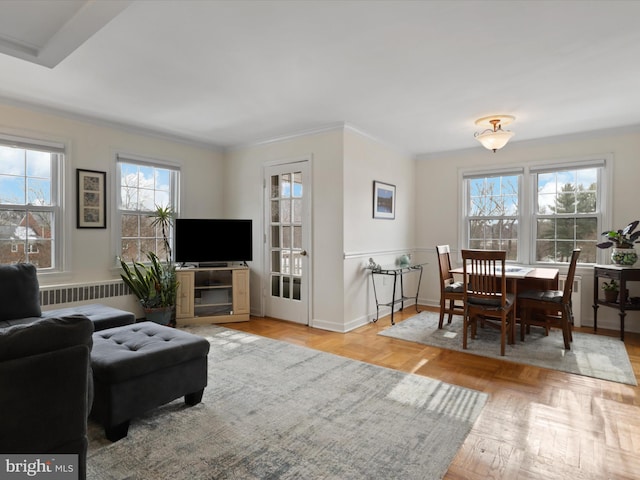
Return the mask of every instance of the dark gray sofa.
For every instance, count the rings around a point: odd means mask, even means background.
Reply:
[[[87,443],[87,418],[92,401],[92,378],[90,366],[90,353],[92,342],[93,324],[87,317],[80,315],[70,315],[57,318],[40,318],[29,324],[20,324],[0,329],[0,422],[0,452],[6,454],[46,454],[65,453],[78,455],[79,479],[85,479]]]
[[[135,322],[135,316],[131,313],[99,305],[93,305],[42,312],[39,300],[39,286],[36,268],[29,264],[0,265],[0,413],[0,453],[42,454],[55,453],[79,454],[79,479],[85,479],[87,442],[87,420],[93,400],[93,385],[90,356],[93,343],[92,336],[94,331]]]

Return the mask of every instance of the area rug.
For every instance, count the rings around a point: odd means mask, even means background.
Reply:
[[[381,335],[457,351],[577,374],[632,385],[638,385],[623,342],[616,338],[573,332],[573,340],[570,350],[565,350],[562,334],[559,330],[552,330],[549,336],[545,336],[543,329],[532,327],[524,342],[520,341],[519,325],[517,332],[515,345],[506,345],[505,357],[500,356],[500,332],[492,328],[479,328],[476,339],[468,339],[468,350],[462,350],[462,317],[454,315],[451,325],[445,322],[443,329],[437,330],[439,314],[434,312],[423,312],[380,332]]]
[[[101,428],[92,422],[89,427],[88,480],[304,479],[441,479],[487,401],[487,394],[416,375],[407,374],[287,343],[214,326],[198,326],[185,329],[209,339],[211,345],[208,383],[202,403],[189,408],[180,399],[132,421],[127,437],[112,444],[105,439]]]

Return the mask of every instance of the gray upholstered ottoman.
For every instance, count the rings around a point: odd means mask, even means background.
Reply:
[[[133,313],[100,304],[89,304],[72,307],[56,309],[42,312],[42,317],[56,317],[77,314],[82,314],[86,316],[93,322],[95,331],[131,324],[135,323],[135,316]]]
[[[93,334],[93,348],[91,354],[94,384],[94,398],[91,417],[104,425],[106,437],[113,442],[127,436],[130,419],[184,395],[187,405],[194,405],[200,402],[207,383],[207,356],[210,345],[206,339],[186,332],[149,322],[144,322],[100,331]]]

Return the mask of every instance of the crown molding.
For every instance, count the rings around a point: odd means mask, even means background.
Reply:
[[[56,116],[70,120],[83,122],[102,127],[109,128],[127,133],[136,134],[165,140],[214,151],[220,153],[224,152],[225,148],[219,144],[206,142],[185,135],[181,135],[166,131],[139,126],[128,123],[109,120],[94,115],[81,114],[36,103],[3,96],[0,95],[0,103],[10,106],[27,109],[36,112]]]

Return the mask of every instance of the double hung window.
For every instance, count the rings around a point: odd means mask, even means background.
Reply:
[[[580,263],[596,263],[599,232],[603,230],[604,205],[607,171],[605,158],[556,164],[533,164],[506,171],[494,171],[463,173],[463,229],[462,242],[463,248],[480,249],[498,249],[507,251],[507,260],[531,264],[568,263],[574,248],[581,248]]]
[[[506,250],[508,260],[517,261],[518,255],[520,196],[522,175],[518,172],[478,175],[469,175],[465,177],[466,205],[465,225],[466,229],[466,246],[471,249]]]
[[[151,252],[155,253],[163,260],[166,256],[166,250],[164,244],[162,232],[159,226],[154,227],[152,214],[157,207],[170,208],[176,215],[178,211],[178,199],[179,171],[177,167],[147,160],[138,159],[127,156],[118,155],[117,166],[119,191],[118,208],[120,235],[119,257],[128,262],[136,261],[147,262],[147,253]],[[169,239],[169,245],[173,245],[173,232],[167,232]]]
[[[61,194],[60,180],[64,157],[64,145],[56,143],[15,137],[0,136],[0,262],[8,264],[22,262],[34,264],[40,271],[52,271],[60,269],[61,248]]]
[[[534,215],[535,261],[540,263],[569,262],[574,248],[581,248],[580,263],[596,263],[596,245],[601,228],[601,201],[600,174],[602,166],[587,166],[531,169],[534,182],[535,208]]]

